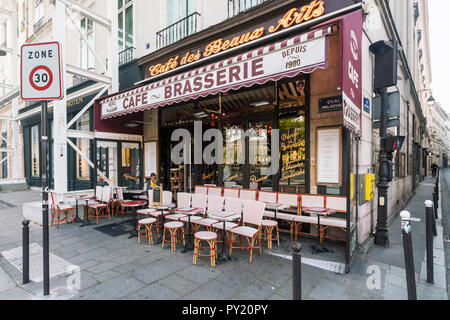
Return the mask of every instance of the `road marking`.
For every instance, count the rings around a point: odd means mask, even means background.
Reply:
[[[328,261],[315,259],[307,258],[302,257],[302,264],[308,265],[324,270],[336,273],[343,274],[345,273],[345,264],[340,263],[332,261]],[[291,260],[292,260],[292,256],[290,255],[286,255],[269,252],[269,255],[276,256],[284,259]]]

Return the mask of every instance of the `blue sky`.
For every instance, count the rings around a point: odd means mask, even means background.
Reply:
[[[448,113],[450,113],[450,48],[447,22],[449,18],[450,8],[450,1],[446,0],[429,0],[430,39],[431,53],[431,58],[433,77],[433,82],[431,86],[433,90],[433,95],[437,102],[439,102]]]

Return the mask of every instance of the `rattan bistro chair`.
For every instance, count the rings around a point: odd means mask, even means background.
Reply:
[[[111,222],[111,212],[110,207],[112,200],[112,188],[110,187],[103,187],[102,194],[102,200],[101,198],[102,203],[93,203],[88,205],[88,212],[90,219],[94,213],[94,216],[95,214],[97,226],[99,223],[99,218],[103,218],[108,217]]]
[[[215,196],[208,196],[207,211],[207,213],[222,212],[223,210],[224,203],[224,199],[223,197]],[[213,225],[217,223],[219,221],[214,219],[209,218],[205,217],[207,218],[197,220],[193,222],[191,222],[195,225],[202,226],[208,231],[213,231],[214,229]]]
[[[245,200],[243,203],[243,225],[232,229],[230,232],[231,237],[230,254],[231,255],[233,249],[243,249],[249,251],[250,255],[249,263],[252,264],[253,252],[254,249],[259,249],[260,256],[262,255],[261,236],[262,222],[266,204],[262,202],[256,201]],[[241,247],[234,247],[233,245],[236,241],[238,236],[241,240]],[[248,246],[243,245],[243,238],[247,238]],[[255,246],[255,242],[258,242],[258,246]]]
[[[63,222],[70,222],[74,223],[74,207],[70,205],[65,204],[57,200],[57,195],[53,192],[50,193],[51,199],[51,214],[52,218],[51,225],[53,227],[55,215],[56,216],[57,222],[57,228],[59,228],[60,223]],[[63,220],[61,220],[61,213],[65,214],[66,218]],[[69,219],[69,215],[72,215],[71,219]]]

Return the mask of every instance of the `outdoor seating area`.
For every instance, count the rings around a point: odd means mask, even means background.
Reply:
[[[298,241],[300,236],[315,237],[317,241],[312,253],[332,252],[323,247],[324,238],[346,242],[347,218],[347,198],[334,196],[296,194],[236,188],[225,188],[205,185],[195,187],[194,194],[179,192],[175,195],[169,191],[159,190],[156,200],[153,189],[146,192],[138,190],[132,192],[132,198],[140,197],[144,194],[148,200],[124,200],[124,195],[131,192],[121,187],[97,186],[94,196],[77,196],[77,206],[56,201],[56,195],[52,193],[52,226],[54,217],[59,228],[59,223],[80,221],[78,211],[78,201],[83,202],[85,223],[94,218],[97,226],[103,218],[110,222],[114,216],[122,219],[128,215],[133,215],[134,229],[129,238],[136,237],[138,244],[145,243],[149,245],[159,245],[163,248],[168,245],[173,253],[182,245],[182,253],[193,251],[193,265],[202,257],[210,257],[212,267],[233,259],[232,255],[234,250],[241,250],[248,253],[249,263],[253,263],[254,251],[261,255],[264,247],[271,251],[274,245],[280,247],[280,232],[289,234],[291,241]],[[327,233],[332,229],[343,230],[343,237]],[[66,220],[61,220],[61,212],[67,215]],[[342,217],[329,217],[339,213]],[[154,235],[158,235],[158,240],[154,241]]]

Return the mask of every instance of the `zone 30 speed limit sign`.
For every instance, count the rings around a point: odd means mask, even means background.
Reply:
[[[58,42],[47,42],[49,43],[31,44],[23,45],[21,49],[21,100],[57,100],[62,99],[63,95],[61,65],[60,46]]]

